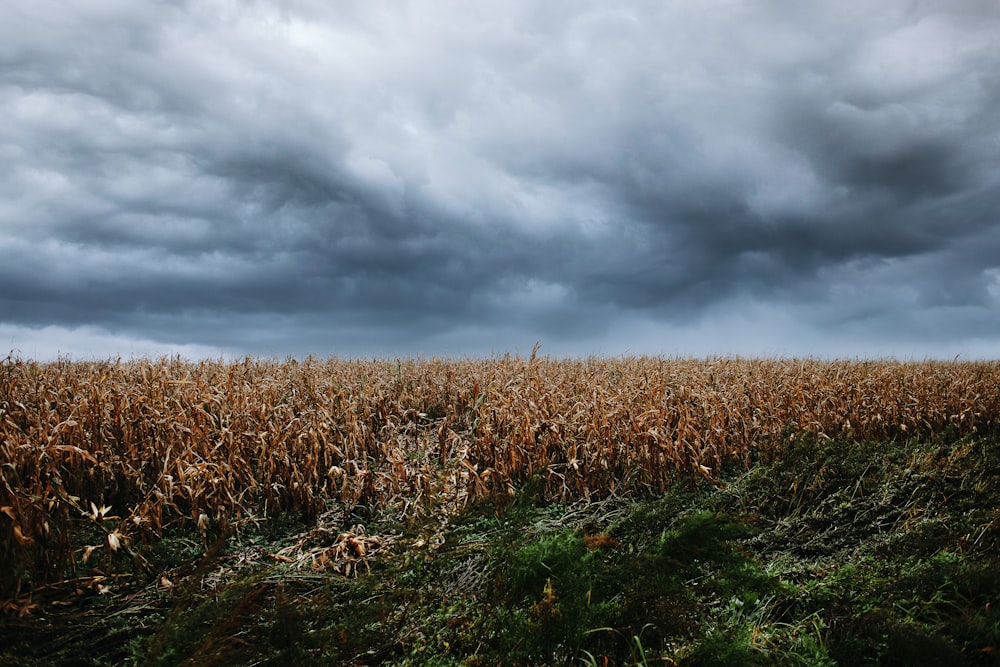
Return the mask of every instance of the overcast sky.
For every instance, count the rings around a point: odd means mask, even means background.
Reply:
[[[1000,358],[1000,4],[994,0],[671,0],[482,0],[251,1],[5,0],[0,25],[0,346],[24,358],[139,356],[375,356],[528,354],[537,340],[546,354],[782,355]]]

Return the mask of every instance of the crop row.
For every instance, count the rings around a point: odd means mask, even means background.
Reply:
[[[781,441],[801,432],[853,441],[990,430],[1000,424],[1000,363],[718,359],[696,360],[637,357],[562,360],[533,356],[529,359],[509,356],[475,360],[259,360],[190,362],[180,359],[41,363],[9,358],[0,363],[0,560],[13,566],[0,573],[0,599],[43,581],[68,576],[99,550],[107,560],[143,567],[143,547],[173,529],[228,533],[248,522],[289,514],[311,519],[334,504],[375,506],[404,518],[486,497],[502,504],[526,478],[537,477],[546,499],[563,500],[619,493],[651,494],[692,475],[713,478],[725,463],[773,454]]]

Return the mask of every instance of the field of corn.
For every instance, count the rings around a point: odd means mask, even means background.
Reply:
[[[0,600],[14,600],[45,584],[79,576],[98,559],[105,575],[148,571],[144,551],[169,531],[188,531],[204,540],[287,515],[313,521],[332,507],[370,506],[402,519],[448,508],[455,512],[481,498],[500,505],[531,478],[547,501],[599,499],[611,494],[652,498],[679,482],[712,479],[722,466],[767,456],[796,433],[857,442],[949,433],[960,435],[995,431],[1000,423],[1000,363],[711,359],[695,360],[636,357],[559,360],[533,355],[529,358],[506,356],[483,360],[261,360],[189,362],[181,359],[41,363],[9,357],[0,363],[0,570]],[[363,553],[364,537],[356,534],[350,544]]]

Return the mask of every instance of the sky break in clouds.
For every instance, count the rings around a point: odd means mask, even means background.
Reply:
[[[1000,6],[993,0],[842,2],[700,0],[603,2],[313,1],[87,1],[9,0],[0,32],[0,344],[26,357],[316,355],[371,356],[525,354],[537,340],[548,355],[602,354],[1000,357]]]

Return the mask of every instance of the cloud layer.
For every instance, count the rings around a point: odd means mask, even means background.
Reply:
[[[536,339],[551,353],[762,354],[1000,356],[1000,51],[1000,7],[993,1],[847,3],[688,1],[675,3],[525,2],[468,3],[415,0],[408,2],[90,2],[76,8],[42,0],[13,0],[0,30],[0,334],[26,354],[89,353],[77,341],[90,340],[97,356],[134,349],[236,354],[472,354],[528,350]]]

